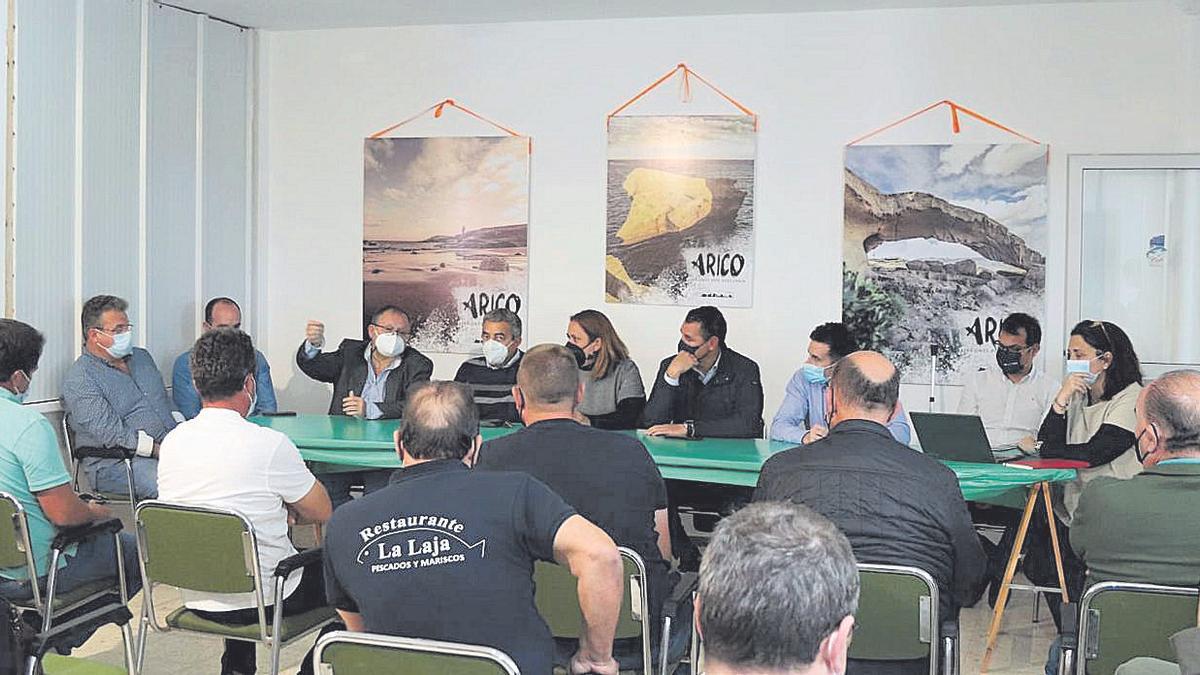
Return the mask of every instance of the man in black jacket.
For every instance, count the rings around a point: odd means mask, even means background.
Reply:
[[[913,566],[925,570],[937,581],[940,594],[940,615],[944,620],[956,616],[960,607],[974,605],[986,584],[987,562],[954,473],[943,464],[894,440],[885,425],[898,404],[899,372],[881,353],[857,351],[836,364],[831,380],[826,408],[832,415],[828,436],[811,444],[777,453],[763,464],[754,501],[792,501],[809,507],[829,518],[848,537],[858,562]],[[849,673],[928,673],[927,660],[911,661],[853,661]]]
[[[323,322],[308,321],[305,340],[297,352],[297,362],[301,370],[311,378],[335,385],[328,414],[353,416],[368,419],[396,419],[402,416],[408,390],[415,384],[430,380],[433,368],[431,360],[405,343],[412,336],[409,317],[397,307],[386,306],[374,312],[367,330],[370,340],[344,339],[336,351],[322,353],[321,348],[325,343]],[[372,471],[322,472],[316,474],[329,494],[335,508],[350,499],[350,487],[355,484],[363,484],[365,493],[384,487],[392,473],[389,469]]]

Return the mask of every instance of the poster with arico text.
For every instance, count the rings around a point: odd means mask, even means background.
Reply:
[[[606,244],[605,275],[607,301],[617,303],[695,306],[709,304],[725,307],[748,307],[752,305],[754,261],[754,202],[756,135],[752,116],[622,116],[610,118],[608,136]]]
[[[964,378],[982,368],[996,368],[994,344],[1000,323],[1009,313],[1025,312],[1045,324],[1045,256],[1047,249],[1047,145],[1031,143],[983,145],[850,145],[845,150],[843,317],[862,348],[881,350],[903,369],[905,383],[924,384],[930,382],[932,344],[937,348],[937,381],[942,384],[961,384]]]
[[[363,311],[367,317],[384,305],[397,305],[411,314],[414,347],[431,352],[470,353],[479,339],[483,316],[493,308],[507,308],[525,318],[528,262],[527,236],[530,157],[528,139],[517,137],[367,138],[364,149],[363,277]]]

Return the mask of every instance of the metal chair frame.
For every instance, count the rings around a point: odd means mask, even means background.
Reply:
[[[101,493],[95,486],[91,486],[98,496],[102,498],[107,502],[120,503],[128,503],[131,515],[136,519],[135,509],[137,504],[134,477],[132,466],[132,457],[127,453],[121,460],[125,467],[128,492],[127,496],[114,493]],[[68,419],[70,415],[64,410],[60,422],[64,441],[72,464],[72,487],[76,492],[80,492],[79,488],[81,465],[84,458],[78,455],[73,432],[70,427]]]
[[[520,675],[517,665],[507,654],[494,648],[479,645],[366,633],[358,633],[346,631],[335,631],[322,636],[315,645],[313,656],[313,671],[325,675],[336,675],[336,669],[332,664],[322,663],[322,657],[327,647],[336,644],[353,644],[394,650],[470,657],[489,660],[501,668],[509,675]]]
[[[1196,587],[1180,587],[1141,583],[1108,581],[1090,586],[1082,597],[1080,603],[1077,649],[1082,650],[1082,654],[1063,654],[1064,664],[1069,659],[1075,663],[1066,666],[1073,665],[1077,675],[1086,675],[1088,661],[1099,656],[1099,624],[1101,617],[1098,610],[1093,610],[1091,606],[1097,597],[1107,592],[1117,591],[1172,596],[1199,596],[1200,592]],[[1060,668],[1060,672],[1071,673],[1067,668]]]

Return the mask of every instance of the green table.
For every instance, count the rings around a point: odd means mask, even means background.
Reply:
[[[364,420],[352,417],[302,414],[284,417],[253,417],[250,421],[281,431],[295,443],[306,460],[319,463],[376,468],[399,468],[400,463],[395,451],[393,437],[399,423],[395,420]],[[665,478],[747,487],[756,485],[761,465],[774,453],[795,446],[791,443],[754,439],[708,439],[693,441],[646,436],[642,431],[631,432],[644,443]],[[958,476],[965,500],[1019,506],[1025,502],[1028,487],[1039,483],[1069,481],[1076,476],[1070,469],[1032,470],[1006,466],[955,462],[945,462]],[[480,431],[485,440],[512,433],[519,428],[485,428]]]

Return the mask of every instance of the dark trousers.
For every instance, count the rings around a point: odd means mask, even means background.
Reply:
[[[753,494],[752,488],[692,482],[669,479],[665,481],[668,497],[668,518],[672,547],[672,554],[681,561],[681,570],[692,571],[698,569],[700,555],[698,546],[693,542],[683,527],[679,512],[681,506],[696,510],[716,513],[723,517],[730,514],[749,503]]]
[[[304,612],[328,605],[325,594],[322,565],[319,561],[304,568],[300,584],[283,602],[284,616]],[[245,674],[250,675],[256,672],[256,642],[226,639],[224,643],[224,651],[221,661],[221,675]],[[224,612],[194,611],[203,618],[224,623],[245,624],[256,624],[258,620],[257,607]],[[313,675],[311,649],[298,671],[302,675]],[[269,624],[273,619],[274,605],[265,607],[266,620]],[[321,633],[344,628],[336,622],[326,626]]]
[[[394,471],[393,469],[374,470],[330,473],[320,473],[314,474],[325,488],[335,509],[339,506],[352,500],[351,490],[354,485],[362,485],[364,495],[386,487]]]

